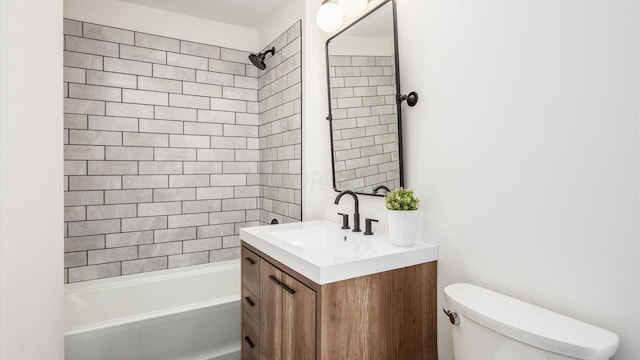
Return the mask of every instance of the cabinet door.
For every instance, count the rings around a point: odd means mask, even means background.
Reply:
[[[282,358],[281,348],[282,336],[282,304],[283,290],[273,279],[279,281],[282,277],[282,272],[265,260],[260,259],[260,329],[259,333],[260,339],[260,359],[271,360],[277,360]]]
[[[282,347],[283,359],[290,360],[307,360],[315,359],[316,341],[316,292],[284,273],[282,283],[290,290],[283,290],[282,301],[283,305],[282,315],[283,319],[282,324]]]

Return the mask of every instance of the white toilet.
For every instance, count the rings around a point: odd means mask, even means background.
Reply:
[[[448,286],[444,290],[449,309],[444,309],[452,323],[453,346],[456,360],[566,360],[570,359],[597,360],[605,360],[613,356],[618,346],[619,340],[617,335],[611,332],[519,300],[470,284],[461,283]]]

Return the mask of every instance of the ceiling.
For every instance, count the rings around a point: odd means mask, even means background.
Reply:
[[[287,0],[118,0],[130,3],[177,13],[240,26],[252,28],[256,28],[263,23],[263,21],[274,13],[285,4]]]

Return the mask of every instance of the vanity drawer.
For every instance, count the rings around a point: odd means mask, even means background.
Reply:
[[[260,314],[259,309],[260,303],[259,298],[252,293],[248,288],[244,287],[242,289],[242,327],[247,329],[251,334],[255,335],[259,335],[259,324]]]
[[[242,246],[242,281],[243,285],[247,287],[252,293],[259,297],[260,293],[259,292],[260,288],[259,281],[260,265],[260,260],[259,256]]]
[[[242,332],[242,343],[241,350],[242,360],[258,360],[260,357],[260,353],[259,338],[254,334],[243,327]]]

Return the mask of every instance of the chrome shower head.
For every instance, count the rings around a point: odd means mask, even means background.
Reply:
[[[265,58],[268,53],[271,53],[272,57],[275,53],[275,47],[272,47],[271,49],[263,53],[253,54],[249,54],[249,58],[253,65],[254,65],[261,70],[263,70],[266,68],[266,64],[264,62]]]

